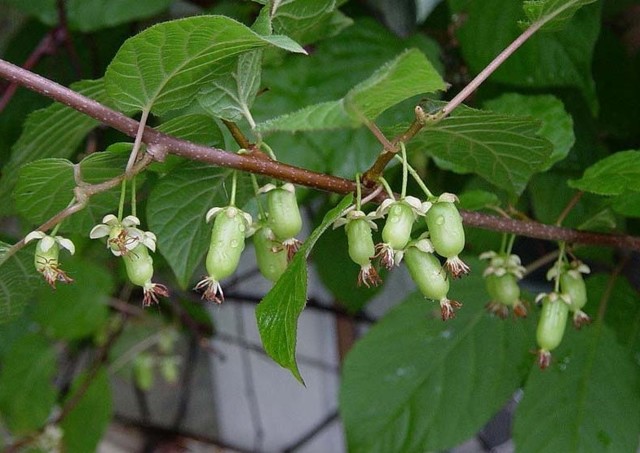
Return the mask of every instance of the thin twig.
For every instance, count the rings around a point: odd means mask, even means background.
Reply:
[[[559,216],[555,223],[555,225],[559,226],[563,223],[566,218],[582,197],[585,193],[582,191],[577,191],[567,204]]]

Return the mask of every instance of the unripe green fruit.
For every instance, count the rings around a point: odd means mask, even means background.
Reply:
[[[59,263],[59,247],[57,243],[55,243],[46,251],[42,251],[42,241],[38,241],[36,245],[36,250],[34,256],[34,261],[35,267],[37,271],[42,272],[49,268],[56,268]]]
[[[543,304],[540,318],[538,322],[537,331],[537,342],[542,351],[551,351],[558,347],[562,340],[567,322],[569,307],[566,303],[559,299],[551,301],[548,297],[544,297],[542,304]]]
[[[153,385],[154,378],[153,365],[154,367],[153,358],[147,354],[139,354],[134,360],[133,367],[136,384],[141,390],[149,390]]]
[[[285,189],[277,188],[268,192],[267,197],[267,207],[269,215],[268,219],[270,227],[277,238],[283,241],[294,237],[302,230],[302,220],[296,198],[295,193]]]
[[[125,265],[128,277],[133,284],[140,286],[144,286],[151,281],[153,274],[153,258],[149,255],[147,247],[142,244],[140,244],[126,254],[122,255]]]
[[[451,258],[460,254],[464,248],[465,242],[465,235],[461,217],[457,209],[453,203],[447,202],[438,202],[433,205],[426,214],[426,221],[430,236],[429,236],[436,252],[440,255],[447,258]]]
[[[215,219],[212,231],[209,250],[206,259],[206,267],[209,277],[219,282],[221,280],[233,274],[238,266],[241,254],[245,246],[245,238],[246,228],[244,218],[236,208],[227,208],[218,214]]]
[[[253,238],[255,249],[257,263],[260,271],[264,277],[273,282],[277,281],[286,269],[288,264],[287,253],[281,244],[275,241],[273,233],[269,227],[263,226],[254,234]]]
[[[585,283],[581,275],[579,273],[577,277],[565,272],[560,275],[560,288],[562,293],[568,295],[571,300],[571,310],[576,311],[581,310],[585,305],[587,301],[587,293]]]
[[[396,202],[391,205],[388,212],[386,221],[382,233],[382,240],[394,250],[402,250],[410,240],[412,227],[415,220],[415,215],[411,207],[404,203],[400,202]]]
[[[439,261],[433,254],[422,251],[415,247],[409,247],[404,254],[404,260],[411,276],[422,294],[427,298],[439,301],[446,297],[449,289],[449,281],[446,274]]]
[[[493,301],[509,306],[513,306],[520,301],[520,288],[514,275],[509,273],[499,276],[492,274],[486,277],[486,284],[487,290]]]
[[[371,227],[366,220],[360,219],[354,219],[349,222],[345,228],[347,235],[349,251],[349,256],[353,261],[361,266],[365,266],[369,265],[371,259],[375,253],[375,245],[372,236]]]

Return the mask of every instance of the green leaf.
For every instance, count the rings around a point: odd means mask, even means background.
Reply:
[[[60,424],[63,431],[63,437],[64,451],[68,453],[82,453],[96,450],[97,445],[107,428],[112,416],[112,406],[111,391],[107,371],[103,368],[93,377],[89,386],[79,402],[66,416]],[[80,374],[74,381],[69,398],[73,398],[78,389],[85,381],[87,374]]]
[[[60,263],[62,268],[75,282],[67,285],[59,284],[54,292],[50,287],[42,287],[38,293],[38,303],[34,310],[33,316],[47,332],[59,339],[73,340],[89,336],[96,332],[108,317],[108,302],[114,287],[112,274],[93,262],[75,258],[61,251],[60,256]]]
[[[539,33],[529,39],[492,74],[488,81],[526,88],[577,87],[594,110],[597,108],[597,99],[591,70],[593,50],[600,30],[600,2],[579,10],[563,30],[553,33]],[[487,66],[498,54],[522,33],[516,22],[522,17],[521,2],[510,0],[485,0],[481,2],[465,0],[448,0],[453,14],[464,14],[465,20],[456,33],[464,59],[472,74],[477,74]]]
[[[636,327],[640,322],[640,296],[637,291],[629,282],[627,278],[602,273],[588,276],[585,280],[588,297],[588,302],[584,310],[595,319],[602,298],[607,296],[608,302],[604,320],[609,330],[615,333],[618,343],[626,348],[636,357],[640,354],[640,333]]]
[[[440,165],[459,173],[475,173],[496,186],[516,195],[521,194],[533,174],[543,170],[548,164],[552,149],[550,142],[535,135],[540,127],[540,123],[531,119],[507,116],[460,106],[448,117],[436,124],[424,128],[409,145],[410,150],[419,150],[437,158]]]
[[[18,211],[33,224],[40,224],[67,207],[73,198],[76,185],[74,177],[74,164],[65,159],[43,159],[23,166],[14,195]],[[75,232],[86,234],[95,224],[99,223],[104,215],[117,209],[120,190],[119,186],[92,196],[84,209],[75,214],[61,225],[61,232]],[[98,184],[113,178],[123,173],[128,159],[127,149],[124,153],[118,152],[100,152],[89,155],[79,164],[82,181],[91,184]]]
[[[21,313],[25,304],[30,298],[32,294],[37,287],[39,278],[34,266],[34,257],[32,253],[23,249],[9,257],[8,254],[11,245],[0,241],[0,324],[10,321]]]
[[[127,0],[111,0],[107,2],[100,0],[68,0],[65,4],[67,19],[70,28],[84,32],[90,32],[155,15],[163,11],[171,4],[173,0],[138,0],[134,2]],[[34,16],[46,24],[52,26],[59,25],[59,15],[56,0],[30,0],[26,2],[22,0],[3,0],[4,3],[8,3],[26,13]]]
[[[549,171],[535,175],[528,186],[528,193],[530,197],[535,218],[544,223],[553,225],[577,192],[566,185],[566,175],[555,171]],[[584,194],[572,209],[562,224],[568,227],[594,231],[604,231],[612,229],[616,223],[615,216],[611,210],[609,200],[603,197],[591,194]]]
[[[199,264],[208,248],[210,238],[211,226],[205,223],[205,214],[211,207],[227,205],[231,182],[232,170],[208,166],[195,162],[188,162],[177,167],[160,180],[150,194],[147,209],[147,218],[150,230],[157,235],[158,248],[171,267],[181,288],[186,288],[189,284],[194,271]],[[240,173],[238,183],[237,206],[242,207],[253,192],[247,175]]]
[[[6,424],[14,435],[26,434],[44,425],[54,405],[57,394],[53,381],[56,371],[56,353],[52,345],[42,336],[38,334],[32,334],[21,338],[13,346],[4,357],[2,371],[0,375],[0,411]]]
[[[474,211],[480,210],[493,207],[500,206],[500,201],[498,197],[495,193],[486,191],[484,190],[476,189],[462,192],[459,196],[459,207],[463,209]]]
[[[277,130],[292,132],[345,127],[356,127],[363,124],[368,120],[374,120],[387,109],[410,97],[420,94],[429,93],[444,89],[445,84],[437,72],[424,55],[418,49],[409,49],[377,70],[373,75],[350,90],[342,99],[316,104],[295,112],[272,119],[258,125],[258,130],[265,132]]]
[[[638,395],[638,366],[629,352],[618,344],[612,331],[600,324],[578,332],[568,330],[562,344],[554,353],[555,359],[549,370],[541,371],[536,367],[532,369],[524,389],[524,396],[518,407],[514,423],[514,438],[518,452],[558,451],[567,452],[591,451],[636,452],[638,447],[638,427],[640,423],[640,399]]]
[[[569,181],[569,185],[574,188],[588,192],[604,195],[619,195],[626,191],[640,191],[640,150],[627,150],[618,152],[601,160],[585,170],[583,177],[577,180],[573,180]]]
[[[73,200],[75,187],[74,176],[74,165],[66,159],[50,158],[36,161],[25,165],[20,172],[18,182],[15,189],[14,196],[18,212],[34,224],[42,223],[56,213],[64,209]]]
[[[338,2],[331,0],[326,1],[308,0],[282,1],[271,18],[272,25],[274,33],[282,34],[290,37],[303,45],[336,35],[343,29],[354,22],[336,9]],[[269,11],[269,5],[262,11]]]
[[[544,137],[553,144],[553,151],[546,166],[541,170],[547,170],[555,163],[565,158],[570,151],[575,141],[573,129],[573,119],[565,110],[562,101],[550,95],[527,96],[515,93],[508,93],[484,103],[484,107],[497,113],[515,116],[530,116],[541,122],[541,126],[537,133],[540,137]]]
[[[4,167],[0,184],[0,198],[5,199],[12,192],[16,183],[20,168],[29,162],[44,158],[52,157],[67,158],[71,157],[84,138],[99,123],[93,118],[61,104],[55,103],[45,108],[35,111],[28,117],[24,125],[23,132],[13,147],[11,157]],[[104,103],[106,98],[102,79],[98,80],[86,80],[72,84],[70,88],[84,95]],[[4,208],[0,208],[0,213],[5,212]]]
[[[472,436],[498,411],[520,385],[532,359],[528,352],[530,327],[528,321],[506,322],[486,314],[481,307],[488,299],[480,272],[452,285],[452,297],[465,303],[454,320],[443,322],[439,319],[439,310],[434,303],[415,293],[389,313],[356,344],[345,360],[340,395],[340,410],[345,425],[349,452],[411,453],[451,448]]]
[[[204,87],[198,96],[198,102],[203,109],[214,117],[219,117],[229,121],[236,121],[244,116],[252,125],[253,121],[250,111],[260,86],[262,51],[254,51],[240,55],[237,60],[236,66],[231,73],[216,79]]]
[[[594,2],[597,0],[525,0],[523,3],[523,8],[528,20],[521,25],[528,26],[536,22],[542,22],[544,25],[541,30],[548,31],[555,31],[564,27],[569,20],[574,16],[575,12],[583,6]]]
[[[310,235],[292,260],[287,269],[269,292],[258,305],[256,309],[256,319],[263,346],[268,355],[279,364],[290,371],[299,382],[304,383],[295,358],[297,334],[297,321],[306,303],[307,289],[307,273],[306,260],[316,242],[324,232],[341,214],[352,201],[352,195],[348,195],[335,207],[326,214],[321,223]]]
[[[172,118],[159,125],[156,129],[161,132],[196,143],[214,147],[223,148],[225,144],[223,134],[218,125],[210,116],[202,114],[187,114]],[[169,153],[162,162],[154,162],[149,166],[148,170],[159,172],[164,174],[170,171],[178,165],[186,161],[186,159]]]
[[[622,215],[630,217],[640,217],[640,192],[625,192],[620,195],[614,198],[612,203],[612,207],[614,211]]]
[[[128,112],[146,110],[159,114],[186,106],[206,83],[228,72],[236,57],[243,53],[272,45],[293,52],[306,53],[298,44],[283,36],[260,36],[244,25],[225,16],[197,16],[156,24],[124,42],[108,68],[105,77],[105,85],[107,92],[118,108]]]

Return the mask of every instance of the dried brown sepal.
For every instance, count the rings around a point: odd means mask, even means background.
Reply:
[[[590,317],[587,314],[580,310],[579,310],[574,313],[573,318],[573,324],[576,329],[581,329],[582,327],[587,325],[591,323],[592,321]]]
[[[213,279],[207,276],[202,279],[194,288],[197,292],[202,292],[202,299],[220,304],[224,301],[224,295],[220,283]]]
[[[471,268],[465,263],[457,256],[447,259],[444,266],[449,273],[453,278],[459,278],[469,273]]]
[[[388,244],[384,243],[380,243],[376,245],[375,250],[376,252],[373,258],[378,260],[380,265],[388,270],[390,270],[394,267],[395,263],[395,255],[394,251]]]
[[[161,284],[154,283],[149,286],[144,288],[143,293],[144,291],[143,302],[143,307],[148,307],[154,304],[158,304],[159,302],[158,296],[169,297],[169,291],[166,286]]]
[[[455,318],[456,314],[455,311],[463,305],[459,302],[445,298],[440,301],[441,313],[441,317],[443,321],[446,321]]]
[[[551,363],[551,360],[552,356],[550,351],[540,349],[540,350],[537,351],[537,364],[541,370],[548,368]]]
[[[369,288],[372,286],[377,286],[381,284],[382,280],[375,268],[371,264],[364,266],[362,266],[359,273],[357,283],[359,287],[363,285]]]

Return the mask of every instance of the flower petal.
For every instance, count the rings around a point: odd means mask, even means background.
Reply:
[[[205,218],[207,223],[211,221],[210,220],[220,213],[220,212],[225,209],[221,207],[214,207],[207,211]]]
[[[50,236],[46,235],[40,240],[39,246],[40,248],[43,252],[46,252],[51,249],[51,248],[56,242],[54,238]]]
[[[109,215],[104,216],[102,221],[104,224],[111,225],[111,226],[119,224],[119,222],[116,216],[112,214],[107,214]]]
[[[56,240],[60,246],[67,250],[73,255],[75,252],[75,247],[74,243],[70,240],[61,236],[56,236]]]
[[[24,242],[26,244],[35,239],[43,239],[46,235],[44,232],[37,230],[31,232],[25,237]]]
[[[129,215],[122,220],[122,225],[127,227],[136,226],[140,225],[140,221],[136,216],[130,215]]]
[[[103,237],[109,235],[110,231],[111,231],[111,227],[105,224],[99,224],[95,226],[94,226],[92,230],[90,232],[89,236],[91,239],[95,239]]]
[[[267,193],[277,188],[274,184],[270,183],[263,185],[258,191],[258,194]]]

